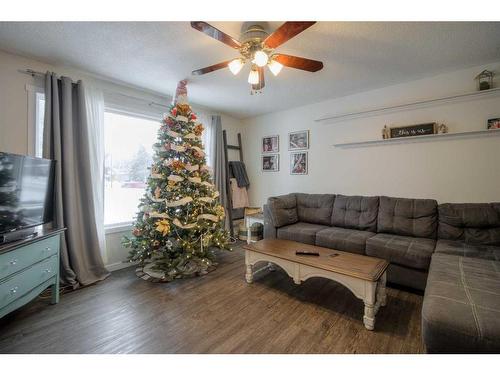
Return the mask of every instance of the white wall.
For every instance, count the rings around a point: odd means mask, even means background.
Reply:
[[[340,98],[248,119],[244,121],[244,147],[246,164],[251,182],[249,193],[251,205],[263,205],[268,197],[289,192],[307,192],[397,196],[401,197],[434,198],[441,202],[477,202],[500,201],[500,136],[477,138],[459,139],[351,148],[334,148],[333,143],[380,139],[382,126],[408,125],[429,122],[445,123],[451,132],[459,132],[486,129],[487,118],[500,117],[500,96],[447,104],[425,108],[328,124],[317,123],[313,120],[327,116],[371,109],[475,91],[475,75],[486,68],[499,71],[500,63],[480,66]],[[287,132],[310,129],[309,174],[304,176],[290,175]],[[261,136],[280,134],[280,172],[261,172]]]
[[[28,119],[28,93],[25,85],[31,85],[39,87],[44,87],[43,79],[20,73],[18,70],[30,69],[43,72],[48,70],[53,71],[60,75],[66,75],[75,80],[81,79],[103,89],[105,94],[105,100],[121,106],[153,115],[157,112],[159,121],[164,108],[158,107],[151,107],[147,104],[152,101],[159,103],[169,104],[172,98],[168,96],[163,96],[156,93],[116,82],[65,66],[48,64],[27,58],[0,51],[0,151],[22,154],[27,154],[29,149],[28,138],[28,126],[30,126]],[[119,268],[128,255],[128,250],[121,246],[121,237],[130,231],[126,230],[119,232],[108,233],[106,237],[107,251],[106,264],[112,269]],[[241,125],[240,121],[225,114],[221,114],[223,127],[228,131],[229,143],[237,142],[236,137]],[[206,116],[214,112],[210,109],[193,104],[194,109],[203,112]]]

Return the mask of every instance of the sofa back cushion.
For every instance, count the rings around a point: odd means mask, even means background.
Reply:
[[[438,236],[440,239],[464,241],[469,244],[480,245],[496,245],[500,246],[500,203],[466,203],[460,204],[447,203],[439,205],[439,223]]]
[[[299,221],[304,222],[323,225],[330,225],[332,213],[332,211],[335,195],[331,194],[312,194],[296,193],[297,201],[297,212]]]
[[[267,203],[269,211],[271,215],[273,223],[275,227],[280,227],[293,224],[298,221],[297,209],[297,205],[296,194],[291,194],[274,197],[269,198]]]
[[[430,199],[418,199],[396,198],[380,196],[377,226],[378,233],[390,233],[398,235],[429,238],[436,238],[437,230],[438,218],[437,201]]]
[[[348,196],[342,195],[336,195],[334,202],[331,223],[333,226],[345,228],[376,232],[377,228],[377,221],[379,202],[379,197]]]

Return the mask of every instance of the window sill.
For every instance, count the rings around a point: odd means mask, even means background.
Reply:
[[[105,234],[119,233],[123,232],[127,232],[132,230],[133,226],[132,222],[128,222],[126,223],[121,223],[111,224],[105,225]]]

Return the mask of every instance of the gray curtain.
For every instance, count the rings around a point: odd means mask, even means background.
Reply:
[[[83,85],[81,81],[75,84],[67,77],[58,78],[55,74],[47,72],[45,83],[45,114],[43,148],[43,157],[56,160],[54,221],[57,226],[66,228],[61,245],[61,281],[76,288],[81,285],[88,285],[104,279],[109,276],[102,259],[98,233],[96,229],[95,204],[93,193],[89,148],[90,143]]]
[[[216,187],[220,194],[220,201],[226,211],[226,218],[227,216],[227,200],[226,177],[225,162],[223,142],[222,124],[220,115],[212,115],[211,120],[212,124],[212,128],[215,129],[215,139],[213,140],[215,144],[215,153],[213,169],[214,173],[214,183]],[[225,219],[225,225],[226,229],[229,229],[229,221]]]

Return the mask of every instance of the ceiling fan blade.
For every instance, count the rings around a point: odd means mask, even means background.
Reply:
[[[265,45],[270,48],[276,48],[316,23],[317,22],[311,22],[301,21],[297,22],[293,21],[291,22],[286,22],[282,25],[264,40]]]
[[[223,62],[206,67],[196,70],[192,71],[192,75],[201,75],[215,71],[221,69],[226,68],[228,65],[232,60],[228,60]]]
[[[238,49],[241,47],[241,43],[237,40],[228,35],[209,24],[205,22],[201,21],[192,21],[191,26],[195,29],[233,48]]]
[[[318,61],[296,56],[281,54],[274,54],[273,59],[278,62],[285,66],[297,69],[313,72],[320,71],[323,67],[323,63],[320,61]]]

